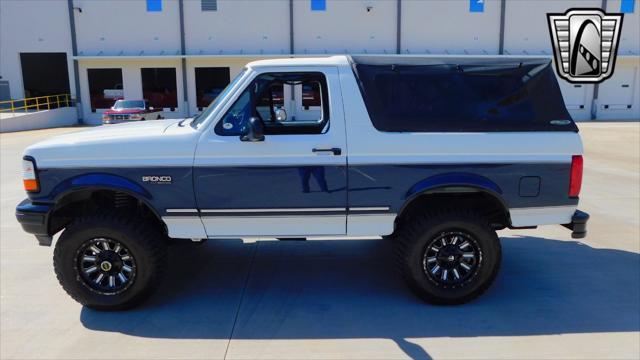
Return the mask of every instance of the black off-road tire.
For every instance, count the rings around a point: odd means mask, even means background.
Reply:
[[[442,210],[413,217],[412,221],[403,224],[402,228],[398,229],[394,235],[397,247],[399,270],[412,291],[426,302],[442,305],[454,305],[468,302],[479,296],[489,288],[498,273],[501,261],[501,248],[498,236],[495,231],[484,218],[470,211],[458,210]],[[429,274],[427,262],[427,253],[436,240],[449,235],[466,234],[477,251],[476,265],[466,281],[452,285],[439,283],[436,275]],[[453,276],[450,271],[449,277]]]
[[[146,299],[160,284],[167,266],[167,247],[164,235],[149,223],[134,217],[127,217],[114,213],[93,214],[75,220],[64,230],[55,247],[53,262],[57,277],[64,290],[74,299],[81,304],[97,310],[123,310],[133,307]],[[130,255],[135,259],[135,276],[131,276],[131,283],[118,293],[105,293],[92,288],[90,283],[81,274],[83,263],[79,263],[82,249],[86,249],[87,243],[102,238],[111,239],[125,247]]]

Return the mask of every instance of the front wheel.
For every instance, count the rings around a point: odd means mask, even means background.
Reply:
[[[114,214],[97,214],[78,219],[68,226],[57,243],[54,253],[54,268],[59,281],[66,292],[78,302],[89,307],[100,310],[120,310],[132,307],[146,299],[159,284],[167,266],[167,253],[164,237],[149,224]]]
[[[479,296],[491,285],[497,274],[501,260],[501,247],[496,233],[482,217],[471,212],[451,210],[431,213],[416,217],[399,230],[397,235],[400,270],[411,289],[425,301],[436,304],[459,304],[467,302]]]

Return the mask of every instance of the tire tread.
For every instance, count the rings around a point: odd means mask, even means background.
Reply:
[[[85,216],[75,219],[64,231],[57,242],[54,250],[53,263],[57,279],[65,291],[75,300],[81,304],[99,310],[124,310],[134,307],[146,299],[160,284],[164,276],[168,258],[166,245],[163,235],[148,222],[136,217],[129,217],[110,211]],[[117,305],[105,305],[93,302],[74,287],[67,283],[67,281],[77,281],[73,279],[65,279],[62,268],[64,249],[64,244],[76,231],[97,225],[102,227],[109,226],[130,234],[134,234],[134,238],[138,245],[144,249],[145,255],[150,260],[153,271],[149,281],[140,292],[125,302]]]
[[[412,221],[404,223],[404,226],[396,231],[393,236],[396,247],[395,255],[397,268],[403,278],[407,283],[412,291],[427,302],[440,305],[455,305],[468,302],[478,297],[487,291],[495,279],[499,271],[502,257],[501,248],[497,235],[486,219],[472,211],[468,210],[454,209],[440,209],[428,211],[420,214],[413,214]],[[417,238],[434,226],[446,221],[452,220],[471,222],[485,229],[484,230],[493,235],[492,241],[497,243],[496,264],[488,278],[481,286],[471,293],[458,299],[446,299],[435,296],[425,291],[411,274],[411,263],[409,260],[409,253],[413,247]]]

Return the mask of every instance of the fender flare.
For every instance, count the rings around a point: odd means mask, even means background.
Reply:
[[[106,173],[87,173],[64,180],[51,191],[49,197],[56,201],[68,194],[75,191],[84,190],[88,188],[101,188],[111,190],[127,192],[136,197],[141,197],[147,200],[151,199],[151,194],[139,184],[127,178],[117,175]]]
[[[443,193],[452,193],[478,192],[488,194],[500,203],[509,218],[509,208],[502,196],[502,189],[494,182],[486,177],[471,173],[455,172],[435,175],[422,180],[413,185],[406,193],[404,202],[399,211],[397,216],[401,216],[407,207],[416,199],[421,196],[426,194]]]
[[[145,204],[160,221],[161,219],[159,213],[151,203],[152,195],[138,183],[124,177],[107,173],[89,173],[73,177],[65,180],[59,184],[50,192],[49,196],[54,204],[54,212],[57,208],[57,206],[63,198],[74,193],[89,190],[97,191],[98,190],[106,190],[122,192],[131,196]]]

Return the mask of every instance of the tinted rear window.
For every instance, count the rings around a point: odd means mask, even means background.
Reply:
[[[355,64],[354,68],[367,109],[374,126],[380,131],[395,132],[483,132],[510,131],[578,131],[566,108],[551,63],[546,61],[534,63],[459,65],[375,65]]]

